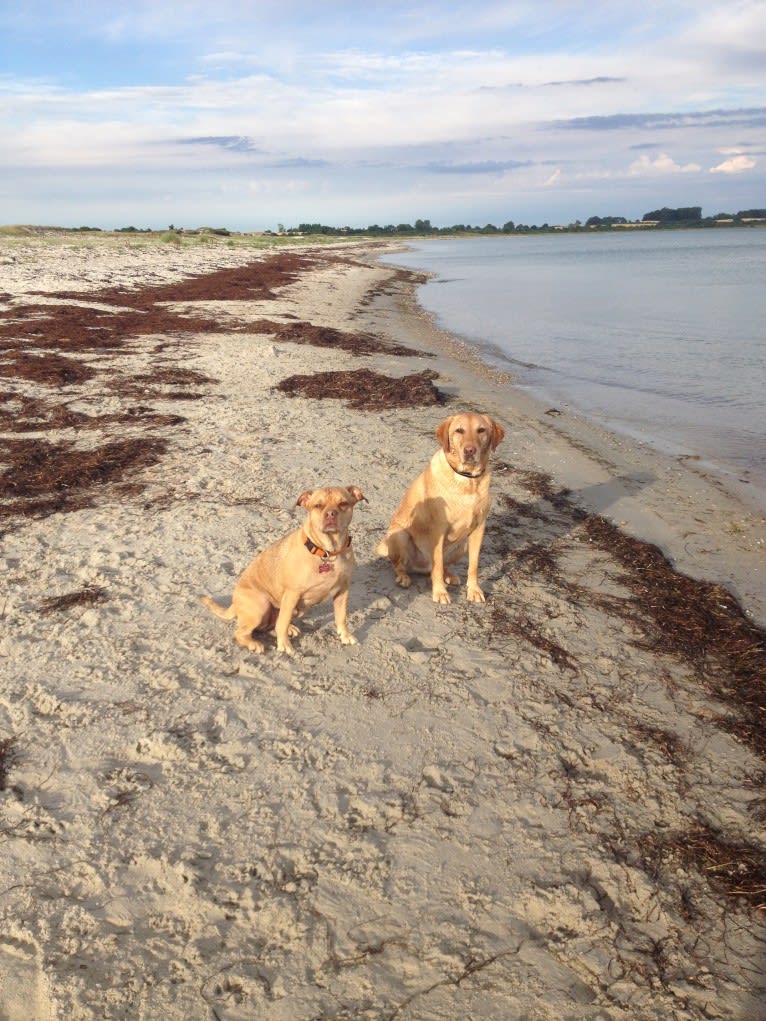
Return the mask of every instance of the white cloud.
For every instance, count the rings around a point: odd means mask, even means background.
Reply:
[[[701,166],[696,163],[689,163],[681,166],[665,153],[660,153],[657,157],[653,158],[645,154],[631,164],[629,171],[629,176],[643,177],[648,176],[660,176],[683,173],[695,173],[701,171]]]
[[[710,173],[735,174],[739,174],[752,169],[756,166],[756,160],[743,154],[733,156],[714,167],[710,168]]]
[[[723,52],[739,53],[762,52],[766,44],[766,4],[761,0],[727,0],[727,2],[715,3],[706,11],[702,5],[697,21],[693,23],[686,36],[689,43]]]

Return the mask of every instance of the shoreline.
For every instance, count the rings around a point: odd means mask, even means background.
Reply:
[[[379,246],[342,246],[285,253],[155,253],[82,252],[75,263],[58,255],[0,278],[2,568],[6,582],[0,617],[0,1014],[18,1021],[164,1018],[168,1021],[293,1021],[308,1018],[398,1019],[533,1017],[538,1021],[702,1021],[757,1017],[766,993],[763,897],[766,869],[762,718],[747,702],[764,643],[713,575],[728,572],[756,606],[761,584],[739,571],[753,535],[716,488],[604,436],[604,447],[486,373],[420,314],[406,280],[375,260]],[[463,582],[448,606],[433,603],[427,577],[402,590],[374,549],[406,487],[432,457],[438,422],[467,404],[498,414],[508,433],[491,460],[493,501],[479,569],[487,603],[468,603]],[[302,524],[294,502],[306,488],[358,484],[367,499],[354,510],[349,626],[360,644],[342,646],[326,603],[301,619],[294,660],[276,653],[272,634],[258,656],[235,644],[232,626],[198,605],[202,592],[226,603],[238,576],[258,551]],[[287,380],[343,379],[360,369],[388,396],[390,380],[418,374],[446,393],[446,403],[390,402],[379,411],[350,406],[330,385],[309,399],[280,389]],[[637,531],[658,536],[706,578],[693,583],[627,533],[629,517]]]

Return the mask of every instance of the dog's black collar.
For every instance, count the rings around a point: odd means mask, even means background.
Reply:
[[[452,468],[453,472],[458,475],[471,479],[477,479],[481,478],[485,474],[486,468],[482,469],[478,474],[472,474],[468,472],[459,471],[456,469]]]

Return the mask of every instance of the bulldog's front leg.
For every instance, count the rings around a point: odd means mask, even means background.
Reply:
[[[346,588],[335,596],[333,603],[334,613],[336,628],[342,644],[347,645],[357,644],[357,640],[350,632],[347,625],[347,613],[349,593],[349,589]]]
[[[283,594],[280,604],[279,614],[274,628],[277,640],[277,650],[285,653],[290,656],[295,656],[295,650],[290,641],[290,637],[298,632],[292,621],[300,599],[300,592],[292,590],[286,590]]]

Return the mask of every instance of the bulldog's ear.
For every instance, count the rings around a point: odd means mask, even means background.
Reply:
[[[302,493],[296,500],[295,506],[300,506],[305,507],[313,494],[314,490],[307,490]]]
[[[451,421],[453,416],[450,417],[444,420],[436,429],[436,435],[445,453],[448,453],[450,448],[449,431]]]
[[[490,419],[492,429],[491,448],[494,451],[505,436],[505,431],[502,425],[501,425],[493,419]]]
[[[363,494],[361,490],[358,486],[352,485],[345,487],[349,493],[353,496],[355,503],[362,501],[369,502]]]

